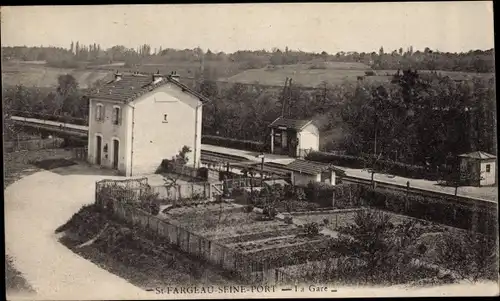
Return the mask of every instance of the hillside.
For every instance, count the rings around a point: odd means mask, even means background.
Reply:
[[[86,89],[92,84],[99,80],[105,80],[111,76],[111,72],[104,70],[80,69],[69,69],[48,67],[39,62],[30,64],[11,62],[5,62],[2,67],[2,84],[8,86],[21,84],[25,86],[33,86],[45,88],[56,87],[58,83],[58,76],[68,74],[70,74],[74,76],[78,83],[80,88]]]
[[[259,83],[265,85],[283,85],[285,81],[286,77],[292,78],[294,83],[302,85],[306,87],[315,87],[319,85],[324,81],[330,84],[340,84],[346,81],[357,81],[359,76],[365,76],[365,71],[371,70],[370,66],[360,63],[321,62],[304,64],[269,66],[264,68],[247,70],[233,76],[225,79],[226,81],[236,83]],[[370,76],[365,78],[365,80],[372,81],[386,81],[390,77],[385,75]]]

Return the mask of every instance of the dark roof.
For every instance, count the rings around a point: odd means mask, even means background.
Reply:
[[[207,102],[210,100],[197,92],[193,90],[169,76],[155,75],[164,79],[156,84],[153,83],[153,78],[151,75],[133,74],[128,74],[126,75],[121,75],[121,80],[114,80],[109,82],[98,89],[93,93],[91,93],[88,97],[112,100],[127,103],[133,101],[144,94],[168,83],[171,83],[182,89],[182,91],[190,94],[198,98],[203,102]]]
[[[476,159],[484,159],[482,160],[489,159],[495,159],[496,157],[495,155],[489,154],[485,152],[480,151],[476,151],[474,152],[468,153],[459,155],[459,157],[469,158]]]
[[[289,119],[281,117],[279,117],[268,126],[273,128],[282,127],[291,128],[296,130],[300,130],[304,128],[307,125],[313,121],[311,120],[307,120]]]
[[[327,164],[318,163],[301,159],[297,159],[287,165],[286,164],[286,168],[296,172],[303,173],[311,175],[316,175],[324,171],[331,170],[333,170],[337,172],[344,172],[343,170],[339,169]]]

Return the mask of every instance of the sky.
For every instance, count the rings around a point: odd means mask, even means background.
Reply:
[[[239,50],[271,49],[275,47],[306,51],[335,53],[340,51],[377,52],[382,45],[386,52],[411,46],[415,50],[422,50],[426,47],[444,52],[458,52],[494,48],[493,6],[491,1],[473,1],[469,2],[360,3],[226,4],[151,5],[49,6],[1,7],[1,46],[54,46],[68,48],[72,40],[88,45],[95,42],[105,48],[120,44],[133,49],[142,44],[150,44],[153,50],[160,47],[182,49],[200,47],[205,50],[232,52]]]

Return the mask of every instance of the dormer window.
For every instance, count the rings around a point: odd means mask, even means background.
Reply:
[[[96,116],[95,120],[98,121],[103,121],[104,119],[104,107],[103,105],[99,103],[96,107]]]
[[[120,107],[116,106],[114,106],[113,109],[113,116],[112,121],[113,125],[120,125],[121,123],[121,111]]]

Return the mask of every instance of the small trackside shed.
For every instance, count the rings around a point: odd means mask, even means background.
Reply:
[[[321,182],[326,183],[332,185],[336,185],[336,177],[344,173],[344,171],[338,168],[328,165],[321,164],[314,162],[301,159],[298,159],[286,165],[287,169],[292,171],[292,177],[291,181],[293,185],[304,186],[312,182]]]
[[[477,186],[483,186],[494,185],[496,182],[496,156],[480,151],[477,151],[469,153],[463,154],[458,156],[460,160],[460,171],[461,177],[469,182],[470,185]]]
[[[304,157],[307,151],[314,150],[319,150],[319,130],[312,120],[308,120],[288,119],[283,117],[279,117],[269,125],[271,131],[271,153],[285,155],[293,157]]]

